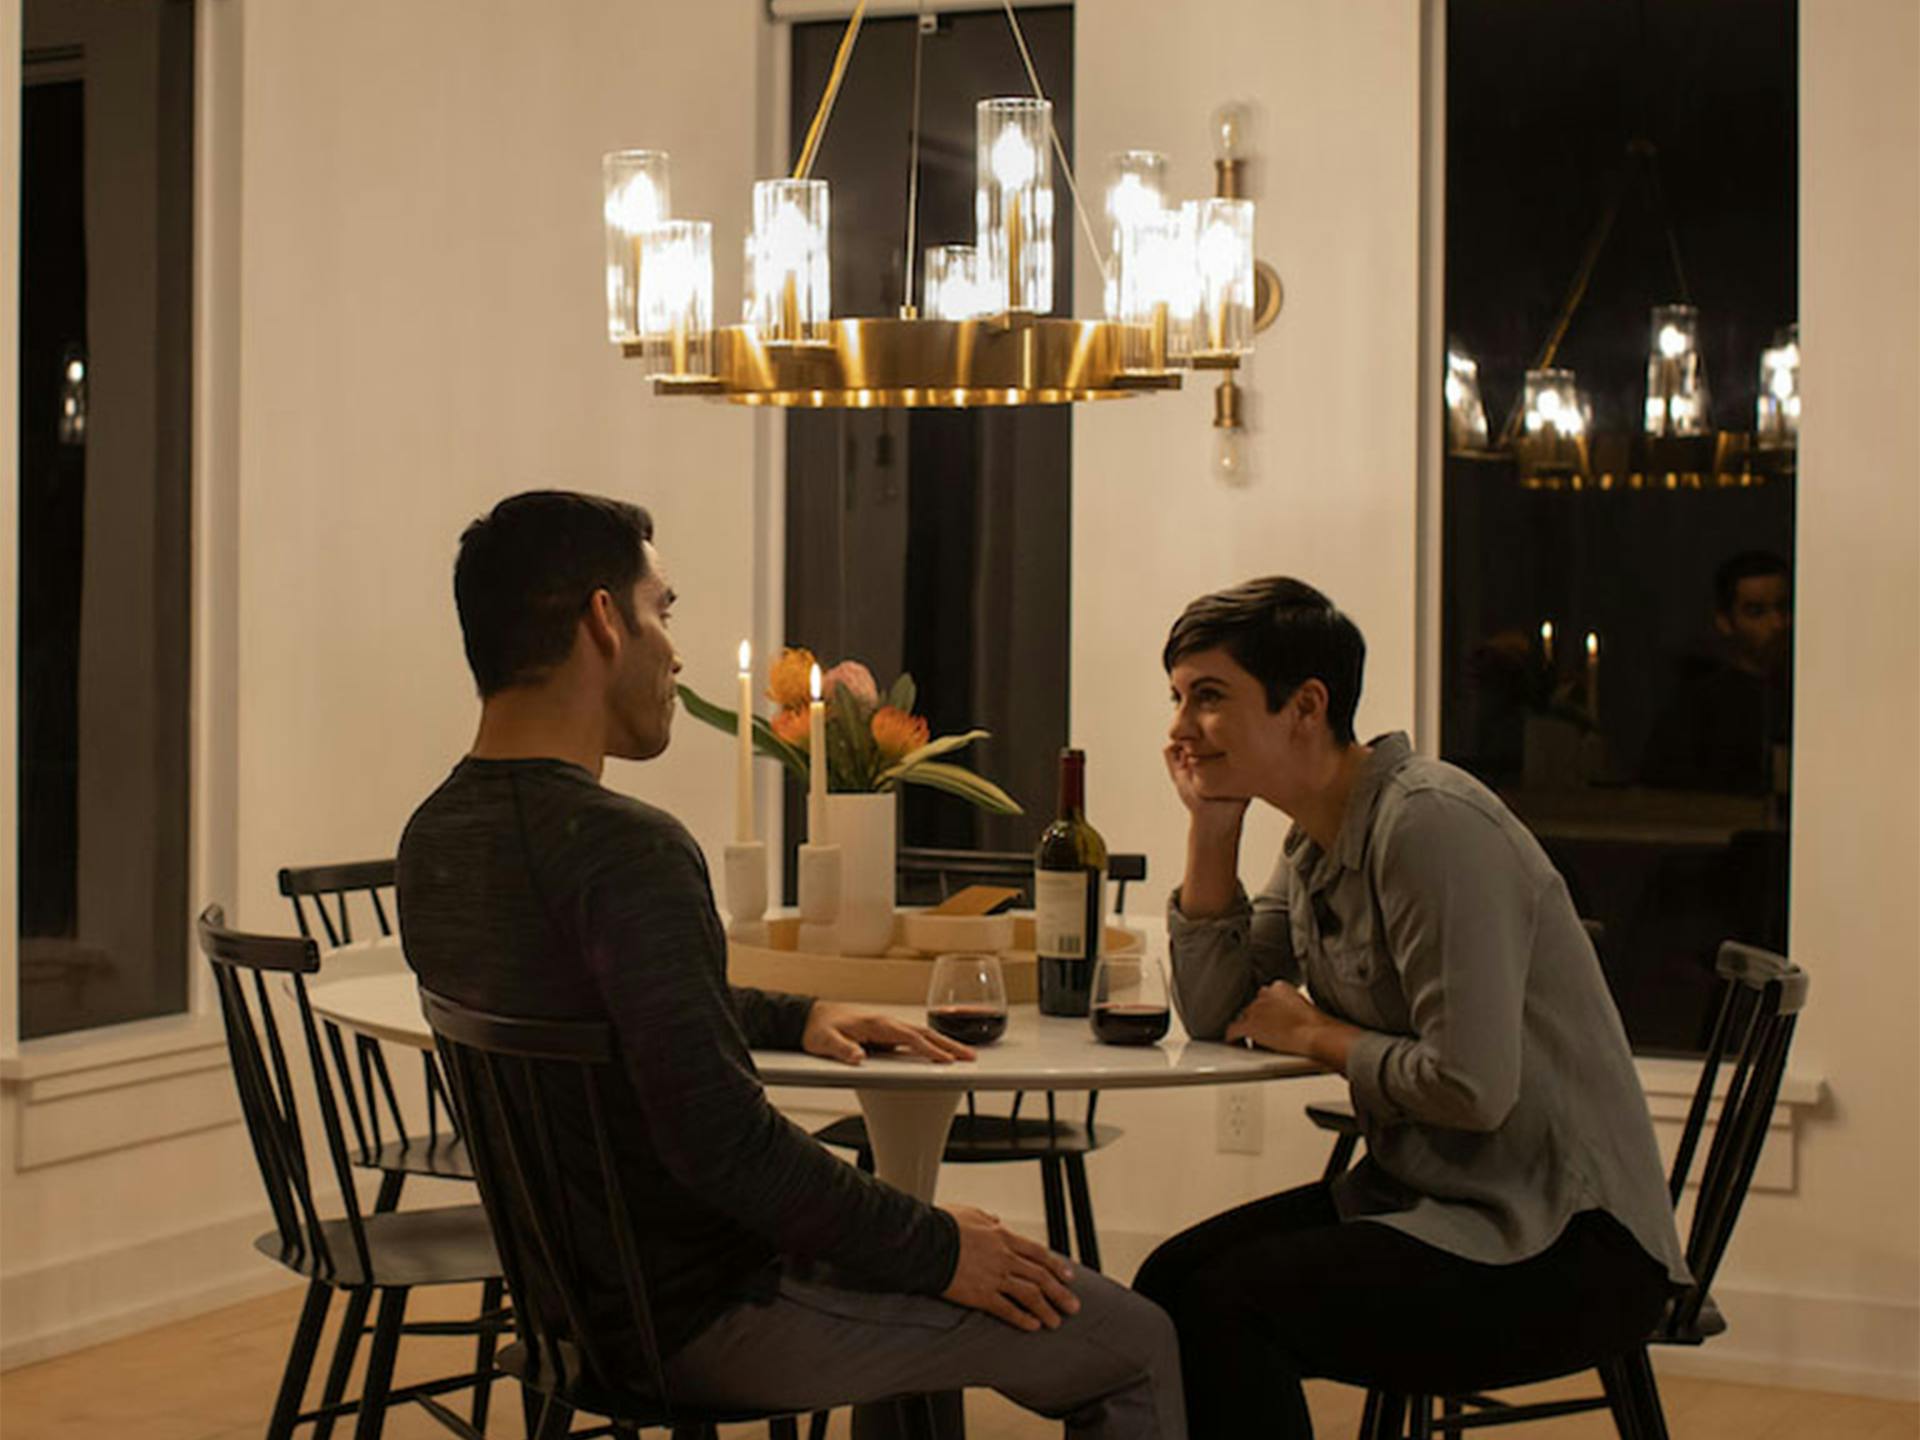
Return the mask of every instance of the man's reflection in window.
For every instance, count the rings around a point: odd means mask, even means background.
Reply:
[[[1643,759],[1642,778],[1648,786],[1757,795],[1785,793],[1791,710],[1791,583],[1788,562],[1775,553],[1748,550],[1730,558],[1716,571],[1714,624],[1720,641],[1716,654],[1694,657],[1685,662],[1676,688],[1653,727]]]

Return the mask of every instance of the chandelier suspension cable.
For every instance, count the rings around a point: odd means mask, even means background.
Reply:
[[[814,114],[792,173],[793,180],[808,179],[861,27],[868,0],[859,0],[844,32],[823,94]]]
[[[914,51],[908,192],[906,226],[904,291],[900,309],[901,318],[916,318],[918,313],[914,300],[914,288],[917,233],[917,210],[919,179],[919,157],[922,121],[922,54],[925,31],[925,3],[921,0],[917,7]]]
[[[1097,238],[1078,190],[1072,165],[1065,151],[1057,129],[1049,120],[1049,127],[1054,149],[1061,165],[1080,224],[1104,280],[1110,277],[1109,260]],[[1047,99],[1041,84],[1026,41],[1011,0],[1003,0],[1003,5],[1036,99]]]

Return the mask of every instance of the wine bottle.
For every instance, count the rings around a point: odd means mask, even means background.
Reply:
[[[1066,749],[1061,752],[1058,817],[1042,834],[1035,851],[1036,944],[1040,1011],[1045,1015],[1088,1016],[1093,974],[1104,928],[1107,849],[1103,839],[1085,817],[1085,756],[1080,749]]]

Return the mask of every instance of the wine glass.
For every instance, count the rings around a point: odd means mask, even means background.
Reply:
[[[1007,1028],[1008,1010],[1003,974],[997,954],[964,952],[939,955],[935,961],[927,999],[928,1023],[943,1035],[967,1045],[987,1045],[1001,1038]]]
[[[1154,955],[1139,953],[1102,956],[1096,965],[1091,994],[1090,1024],[1098,1041],[1123,1045],[1152,1045],[1166,1036],[1171,1025],[1168,984],[1164,964]]]

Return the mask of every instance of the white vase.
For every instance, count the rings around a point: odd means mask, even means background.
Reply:
[[[897,795],[890,793],[847,793],[827,796],[827,837],[841,852],[841,903],[838,923],[841,954],[860,956],[885,955],[893,939],[896,872]]]

